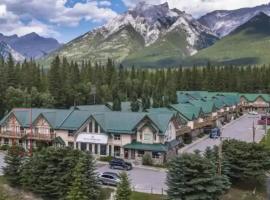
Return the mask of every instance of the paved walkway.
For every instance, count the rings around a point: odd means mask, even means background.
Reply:
[[[3,173],[2,166],[3,168],[5,164],[4,161],[4,153],[2,152],[0,152],[0,176],[4,174]]]
[[[222,128],[222,137],[228,138],[231,139],[235,139],[248,142],[252,142],[253,140],[253,131],[252,129],[254,120],[256,129],[255,141],[258,142],[263,138],[265,132],[261,127],[257,126],[256,125],[259,116],[249,115],[247,114],[237,119],[226,125]],[[211,139],[208,137],[206,137],[201,140],[184,148],[185,149],[181,152],[192,153],[196,150],[199,150],[203,152],[208,147],[212,147],[220,144],[220,139]]]

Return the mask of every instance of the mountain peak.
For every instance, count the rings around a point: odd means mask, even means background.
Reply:
[[[259,34],[270,35],[270,17],[266,14],[263,12],[259,12],[258,14],[253,17],[248,21],[245,23],[241,25],[233,31],[232,30],[231,34],[235,34],[241,31],[246,31],[246,33],[251,34]]]

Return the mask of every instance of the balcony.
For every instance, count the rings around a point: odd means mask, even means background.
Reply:
[[[186,133],[190,133],[191,132],[191,128],[188,126],[184,126],[186,125],[182,126],[178,129],[177,128],[176,134],[177,136],[181,136],[185,134]]]
[[[6,138],[17,139],[27,138],[28,139],[37,140],[50,141],[55,138],[55,134],[53,133],[48,134],[46,133],[27,133],[24,131],[17,132],[9,131],[1,131],[0,133],[0,137]]]
[[[35,133],[30,134],[32,133],[27,133],[27,138],[30,139],[35,140],[50,141],[54,139],[55,138],[55,134],[53,133],[48,133],[50,134],[46,133],[42,133],[34,132]]]
[[[1,131],[0,133],[0,137],[7,138],[20,139],[24,137],[25,135],[26,137],[26,133],[23,131],[18,132],[8,131]]]
[[[213,124],[214,118],[210,117],[208,117],[204,119],[203,122],[195,122],[194,125],[194,129],[198,129],[203,128],[208,126],[212,126]]]

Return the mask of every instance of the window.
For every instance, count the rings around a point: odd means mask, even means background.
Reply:
[[[144,151],[142,150],[138,150],[137,153],[138,158],[139,157],[143,157],[144,153]]]
[[[98,154],[98,144],[95,144],[95,145],[94,149],[95,147],[95,152],[93,153]]]
[[[158,159],[159,157],[160,159],[161,153],[160,152],[152,152],[152,158]]]
[[[120,146],[114,146],[114,156],[120,156]]]
[[[89,131],[91,134],[93,130],[92,129],[92,121],[90,121],[89,126]]]
[[[142,133],[140,133],[140,140],[142,140]]]
[[[4,140],[4,144],[7,145],[9,144],[9,139],[5,138]]]
[[[81,149],[82,151],[86,151],[87,147],[86,146],[87,144],[83,142],[81,144]]]
[[[157,137],[156,138],[156,134],[153,134],[153,140],[156,141]]]
[[[95,122],[95,133],[98,133],[98,124],[99,123]]]
[[[74,148],[74,143],[72,142],[68,142],[68,147]]]
[[[85,127],[82,132],[86,132],[85,133],[87,132],[87,127]]]
[[[68,130],[68,137],[73,137],[74,133],[74,131],[72,130]]]
[[[114,135],[114,140],[121,140],[121,136],[119,135]]]
[[[106,150],[107,152],[107,145],[100,145],[100,155],[106,155],[107,154]]]

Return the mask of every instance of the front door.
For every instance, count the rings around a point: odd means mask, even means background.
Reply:
[[[131,151],[131,159],[135,159],[135,150],[133,148]]]
[[[128,149],[125,149],[124,152],[124,158],[127,159],[129,158],[129,154],[128,156],[129,152]]]

